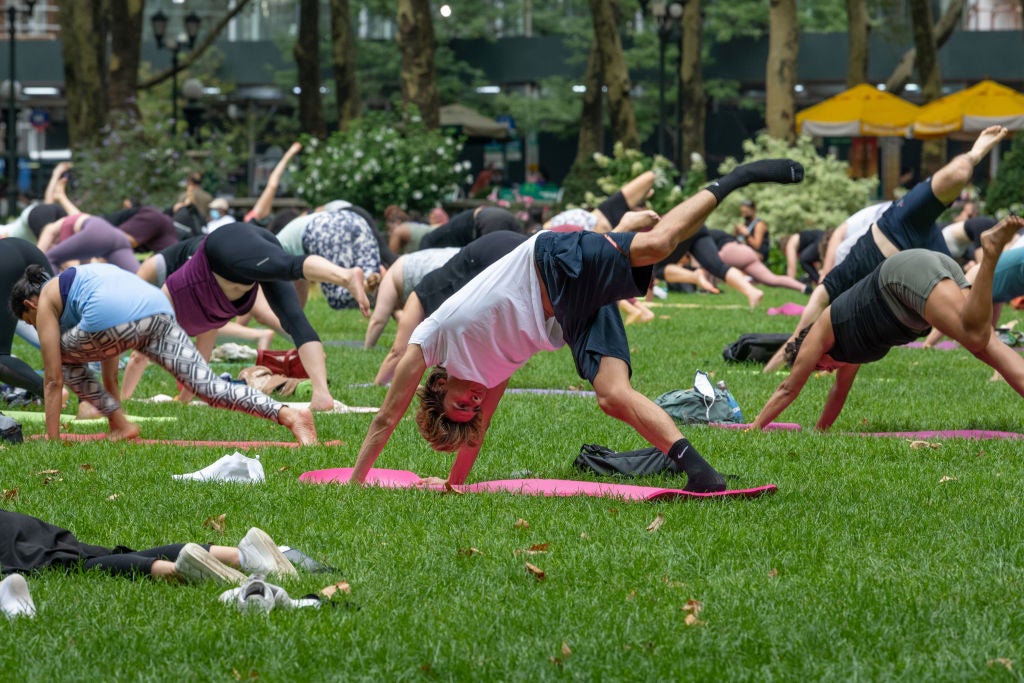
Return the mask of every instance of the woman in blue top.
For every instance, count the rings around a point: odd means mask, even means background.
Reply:
[[[38,328],[44,369],[44,397],[47,439],[59,439],[61,396],[64,383],[83,400],[93,405],[109,419],[111,440],[138,438],[140,429],[126,418],[118,400],[118,356],[127,349],[137,349],[173,374],[182,384],[214,406],[228,408],[275,421],[289,428],[302,445],[317,442],[312,415],[308,410],[294,410],[249,387],[221,380],[207,365],[183,329],[176,323],[171,305],[164,293],[132,274],[109,264],[91,264],[69,268],[53,279],[40,265],[29,266],[11,291],[10,305],[15,316]],[[101,360],[102,386],[98,383],[86,363]]]

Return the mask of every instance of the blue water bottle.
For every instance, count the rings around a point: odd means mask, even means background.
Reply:
[[[728,390],[725,381],[719,381],[717,386],[725,395],[727,403],[731,409],[734,420],[738,423],[743,424],[744,422],[744,418],[740,406],[733,396]]]

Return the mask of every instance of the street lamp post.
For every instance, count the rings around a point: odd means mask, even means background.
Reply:
[[[167,49],[171,54],[172,80],[172,116],[171,120],[172,126],[176,131],[178,119],[178,86],[179,54],[186,45],[189,51],[193,49],[198,35],[201,20],[194,12],[190,12],[183,20],[186,33],[176,38],[167,36],[168,18],[162,11],[158,10],[151,18],[151,25],[158,49]]]
[[[658,154],[664,156],[665,152],[665,127],[666,109],[665,105],[666,83],[665,57],[668,43],[674,39],[678,42],[679,34],[681,27],[681,17],[683,13],[683,2],[649,2],[649,9],[657,24],[657,30],[659,41],[659,96]]]
[[[36,0],[25,0],[24,8],[15,0],[8,0],[6,7],[9,49],[9,77],[7,91],[7,146],[6,173],[8,197],[8,216],[11,220],[17,213],[18,190],[17,185],[18,148],[17,141],[17,106],[18,90],[16,82],[15,50],[16,42],[16,27],[19,17],[28,18],[32,15]]]

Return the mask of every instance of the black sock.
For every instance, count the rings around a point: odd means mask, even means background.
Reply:
[[[702,457],[688,440],[684,437],[675,442],[669,450],[668,456],[679,464],[687,475],[687,483],[683,490],[694,492],[715,492],[724,491],[726,487],[724,478]]]
[[[767,159],[752,162],[738,166],[734,170],[710,184],[705,188],[714,194],[719,203],[731,192],[737,189],[753,183],[764,182],[772,182],[786,184],[797,183],[802,181],[804,174],[803,166],[798,162],[788,159]]]

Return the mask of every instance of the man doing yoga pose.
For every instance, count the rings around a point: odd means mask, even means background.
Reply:
[[[362,483],[407,409],[428,366],[437,366],[420,392],[421,404],[416,418],[421,432],[436,450],[458,451],[447,481],[453,484],[463,483],[478,454],[491,419],[511,375],[538,351],[570,346],[579,375],[592,382],[602,411],[633,426],[644,438],[678,462],[688,477],[686,490],[698,492],[724,491],[726,481],[690,444],[667,413],[630,386],[630,355],[623,324],[614,302],[646,293],[654,264],[668,256],[680,241],[695,233],[728,192],[755,182],[795,183],[803,179],[803,168],[792,160],[778,159],[744,164],[680,204],[659,220],[651,211],[641,229],[657,222],[649,232],[542,232],[524,242],[453,295],[414,331],[380,410],[372,422],[356,460],[352,481]]]

